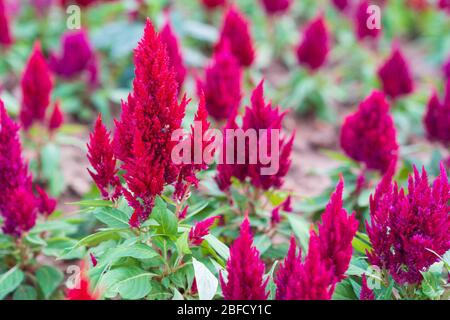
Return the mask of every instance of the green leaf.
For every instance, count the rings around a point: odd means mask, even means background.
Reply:
[[[112,298],[119,294],[122,298],[131,300],[140,299],[146,296],[151,290],[151,279],[155,274],[146,272],[138,267],[132,266],[122,267],[111,270],[106,273],[102,279],[100,287],[106,287],[105,297]]]
[[[109,207],[104,207],[102,208],[98,208],[94,210],[94,214],[95,218],[102,222],[111,228],[121,229],[130,227],[128,222],[130,217],[125,213],[115,208]]]
[[[178,221],[176,216],[172,212],[168,210],[166,205],[164,201],[158,196],[155,201],[155,206],[153,210],[152,216],[160,225],[158,229],[160,234],[168,236],[173,236],[177,234],[178,228]]]
[[[299,240],[303,250],[306,250],[308,245],[309,235],[309,227],[310,223],[305,219],[302,217],[296,215],[290,214],[288,215],[287,216],[288,220],[294,233]]]
[[[261,255],[262,255],[269,249],[272,244],[272,242],[270,238],[266,235],[264,234],[259,235],[255,236],[254,240],[254,244],[255,246],[258,250],[260,254]]]
[[[102,259],[102,263],[112,263],[117,260],[121,258],[127,257],[131,257],[139,260],[150,259],[154,257],[159,255],[155,250],[148,245],[141,243],[137,243],[135,244],[126,246],[122,246],[109,250],[104,261]]]
[[[211,234],[209,234],[203,238],[206,240],[206,241],[225,261],[229,259],[230,254],[229,249],[227,246],[214,236]]]
[[[67,204],[74,205],[84,207],[112,207],[113,205],[112,201],[106,200],[98,200],[92,199],[94,200],[84,200],[76,202],[69,203]]]
[[[192,261],[194,269],[195,276],[199,297],[200,300],[212,300],[215,295],[217,291],[218,285],[218,280],[209,270],[204,264],[198,261],[194,258],[192,258]]]
[[[348,279],[344,279],[344,280],[337,284],[334,292],[332,298],[334,300],[358,300],[358,297],[357,297],[352,285]]]
[[[0,300],[7,296],[10,293],[16,289],[22,282],[24,278],[24,273],[16,266],[15,266],[2,275],[0,275]]]
[[[64,259],[67,255],[72,254],[72,251],[82,246],[93,246],[97,245],[102,242],[108,240],[115,239],[115,240],[120,238],[119,231],[120,230],[115,229],[111,230],[106,230],[95,233],[87,236],[77,242],[72,248],[67,248],[69,249],[65,250],[61,258],[59,259]]]
[[[64,277],[63,273],[59,269],[49,266],[43,266],[36,271],[36,278],[39,285],[44,295],[45,299],[48,299],[58,287],[61,283],[63,281]]]
[[[185,231],[177,240],[176,242],[176,246],[179,254],[190,254],[191,252],[189,245],[188,236],[189,238],[189,231]]]
[[[36,290],[32,287],[28,285],[20,285],[16,290],[13,295],[13,299],[16,300],[35,300],[37,299],[37,295]]]

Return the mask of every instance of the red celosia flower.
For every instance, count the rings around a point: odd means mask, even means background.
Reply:
[[[61,110],[59,101],[55,103],[53,111],[50,117],[48,127],[50,131],[53,131],[59,128],[60,128],[64,121],[64,116],[62,110]]]
[[[182,53],[180,47],[179,42],[172,28],[169,19],[166,23],[160,33],[161,40],[166,46],[170,64],[174,69],[179,90],[181,90],[183,84],[185,79],[186,73],[186,69],[183,63]]]
[[[187,100],[183,98],[181,103],[178,103],[178,87],[173,70],[169,65],[166,47],[163,43],[160,36],[155,32],[150,20],[147,20],[144,35],[135,51],[135,78],[133,82],[133,90],[126,101],[122,102],[122,113],[120,121],[116,121],[116,129],[114,137],[114,150],[116,155],[122,162],[122,168],[125,172],[124,176],[133,199],[141,201],[130,201],[132,197],[128,197],[128,202],[140,213],[139,222],[145,220],[151,212],[154,202],[154,198],[162,192],[165,184],[174,183],[179,174],[179,167],[171,161],[171,152],[177,142],[171,141],[172,133],[180,128]]]
[[[322,223],[318,225],[320,245],[323,258],[329,270],[333,272],[336,283],[345,278],[345,273],[348,268],[352,254],[352,240],[358,228],[358,222],[353,214],[349,217],[347,212],[343,207],[342,197],[344,185],[342,176],[335,191],[331,196],[330,201],[326,207],[325,211],[322,216]]]
[[[262,3],[267,14],[271,15],[284,13],[288,10],[292,2],[292,0],[261,0]]]
[[[405,58],[401,52],[398,47],[395,47],[392,52],[390,57],[386,61],[378,70],[378,75],[382,83],[383,90],[386,95],[393,99],[397,98],[404,95],[410,94],[414,89],[413,79],[407,62]]]
[[[38,200],[37,198],[38,204],[39,212],[44,214],[48,216],[54,212],[56,208],[57,203],[56,199],[50,197],[45,190],[36,185],[36,190],[38,193]]]
[[[12,44],[13,40],[10,31],[9,21],[4,0],[0,0],[0,45],[8,46]]]
[[[0,197],[0,213],[5,219],[3,227],[4,232],[15,236],[19,236],[33,227],[35,223],[37,214],[37,203],[32,191],[31,175],[29,174],[27,164],[23,162],[21,145],[18,132],[19,127],[9,117],[4,106],[2,101],[0,101]]]
[[[242,67],[248,67],[253,63],[255,54],[253,46],[253,40],[250,31],[249,23],[247,21],[245,17],[236,7],[232,5],[227,12],[221,31],[219,41],[216,47],[217,50],[226,43],[228,43],[233,54],[238,60]]]
[[[395,281],[401,284],[409,283],[413,284],[420,283],[422,279],[422,272],[439,259],[436,254],[442,255],[450,249],[450,187],[444,166],[441,163],[441,173],[435,180],[432,186],[429,185],[426,171],[422,168],[422,175],[414,166],[414,173],[409,177],[408,186],[408,194],[391,180],[394,173],[394,166],[390,169],[376,189],[375,194],[370,197],[370,205],[371,223],[366,225],[368,235],[372,245],[372,251],[367,253],[370,263],[390,272]]]
[[[57,54],[53,53],[50,54],[49,62],[49,66],[52,71],[61,77],[70,79],[77,76],[82,72],[89,69],[88,68],[94,58],[94,53],[87,34],[86,30],[76,30],[67,32],[61,37],[61,53]]]
[[[356,34],[358,39],[361,40],[365,38],[377,38],[380,34],[380,29],[375,28],[371,29],[368,26],[368,20],[371,14],[368,10],[370,3],[366,0],[362,0],[357,7],[356,11],[355,22]]]
[[[375,300],[375,297],[373,291],[368,287],[367,283],[367,279],[365,274],[363,274],[362,278],[362,282],[360,296],[360,300]]]
[[[52,83],[49,70],[44,57],[42,53],[40,44],[38,41],[34,46],[30,57],[25,68],[21,81],[22,97],[22,103],[20,113],[20,119],[25,130],[26,130],[36,121],[44,121],[47,109],[50,102],[50,96],[52,88]]]
[[[286,211],[287,212],[291,212],[293,211],[292,204],[292,198],[290,194],[286,199],[281,205],[282,210]]]
[[[217,7],[225,5],[226,1],[227,0],[201,0],[204,7],[208,9],[208,10],[217,8]]]
[[[341,129],[340,143],[347,155],[357,161],[363,162],[367,168],[381,171],[382,173],[386,172],[390,164],[397,159],[398,147],[396,140],[396,132],[393,120],[389,112],[389,106],[382,92],[375,91],[359,105],[359,110],[350,115],[345,119]]]
[[[189,206],[185,206],[185,207],[180,213],[178,217],[181,220],[185,219],[187,215],[187,212],[189,208]]]
[[[251,107],[247,107],[243,119],[242,129],[245,133],[248,130],[255,130],[256,136],[256,150],[250,150],[255,146],[250,146],[249,141],[246,141],[245,150],[238,150],[236,140],[233,144],[235,158],[232,164],[226,163],[218,165],[218,175],[216,179],[221,190],[227,190],[231,184],[230,180],[233,176],[242,181],[249,178],[253,186],[266,190],[273,188],[280,188],[291,164],[290,156],[292,149],[293,141],[295,133],[288,139],[280,137],[281,127],[281,123],[286,112],[281,113],[279,107],[273,108],[271,103],[266,103],[264,99],[263,82],[260,83],[253,92],[251,99]],[[279,164],[278,171],[272,174],[262,175],[262,169],[266,169],[272,164],[266,165],[260,158],[255,162],[250,161],[251,154],[259,154],[259,150],[265,139],[268,153],[272,157],[272,161],[278,161]],[[228,145],[230,145],[229,136],[226,129],[237,129],[236,123],[232,119],[225,128],[223,157],[226,161]],[[278,131],[278,142],[279,150],[278,154],[273,154],[270,149],[273,129]],[[238,164],[238,158],[244,158],[244,164]],[[267,130],[264,137],[260,130]]]
[[[449,80],[450,78],[450,56],[447,61],[443,66],[443,72],[446,79]]]
[[[120,195],[121,187],[120,181],[117,175],[116,159],[114,155],[109,132],[108,132],[102,122],[101,116],[99,113],[94,130],[90,135],[90,140],[87,146],[88,150],[87,156],[91,165],[95,171],[88,170],[89,173],[101,192],[104,199],[115,199]]]
[[[81,265],[81,272],[79,276],[79,280],[72,289],[68,289],[66,293],[66,300],[98,300],[99,298],[97,293],[91,291],[90,286],[90,282],[83,262]]]
[[[70,6],[68,5],[74,4],[83,7],[87,7],[97,3],[106,2],[111,2],[115,0],[60,0],[61,5],[65,7]]]
[[[184,198],[190,186],[194,185],[197,189],[198,185],[198,178],[196,177],[196,173],[202,170],[206,170],[208,167],[204,159],[196,159],[196,154],[200,154],[203,155],[205,149],[214,139],[213,135],[207,136],[206,133],[210,127],[210,124],[207,119],[208,115],[206,110],[204,96],[201,95],[197,112],[194,118],[194,125],[191,125],[191,132],[189,138],[191,148],[187,163],[183,163],[180,168],[178,177],[175,185],[174,198],[180,201]],[[201,127],[195,127],[201,125]]]
[[[211,116],[217,120],[227,119],[236,112],[239,107],[241,99],[241,80],[242,76],[239,63],[230,51],[229,46],[225,43],[214,55],[212,63],[205,69],[205,82],[198,80],[199,91],[203,90],[205,97],[206,109]]]
[[[445,145],[449,145],[450,143],[450,79],[448,79],[446,87],[446,92],[445,97],[443,102],[440,102],[439,98],[436,92],[434,92],[428,103],[426,112],[424,118],[424,123],[427,134],[428,139],[432,141],[438,141]]]
[[[342,11],[346,10],[349,4],[349,1],[347,0],[332,0],[332,1],[334,5],[338,10]]]
[[[89,255],[91,262],[94,268],[98,263],[98,262],[96,258],[93,253],[89,253]]]
[[[277,287],[276,300],[330,300],[335,286],[333,272],[327,269],[321,255],[320,241],[315,233],[311,231],[308,254],[303,264],[301,260],[301,251],[296,256],[296,246],[294,238],[291,238],[290,246],[287,257],[281,265],[275,277],[275,282]]]
[[[228,279],[226,283],[220,273],[220,282],[225,300],[266,300],[269,295],[265,291],[268,282],[268,278],[264,281],[264,272],[265,267],[263,262],[260,258],[258,250],[254,247],[252,234],[248,218],[245,218],[240,229],[240,236],[235,240],[230,249],[230,257],[227,262]]]
[[[277,224],[281,222],[280,210],[280,206],[278,206],[274,208],[271,213],[271,224],[272,226],[276,226]]]
[[[219,219],[219,216],[213,216],[202,221],[198,222],[190,229],[189,236],[189,243],[195,246],[200,246],[203,241],[205,236],[209,234],[209,230],[212,225],[214,224],[217,219]]]
[[[304,31],[303,39],[297,49],[297,56],[299,64],[307,66],[310,70],[314,71],[320,68],[325,62],[330,48],[328,31],[324,17],[321,15],[309,22]]]
[[[450,15],[450,0],[440,0],[439,2],[439,6],[440,8],[446,10]]]

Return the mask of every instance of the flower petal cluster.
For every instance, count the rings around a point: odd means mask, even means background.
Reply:
[[[299,64],[306,66],[312,71],[318,70],[326,61],[330,48],[329,32],[324,17],[320,15],[308,23],[304,31],[303,37],[297,49],[297,57]]]
[[[254,46],[249,24],[244,15],[240,12],[236,6],[231,5],[226,14],[222,27],[218,44],[215,46],[218,51],[220,47],[227,43],[230,47],[232,53],[238,60],[242,67],[249,67],[253,63],[255,56]]]
[[[6,8],[5,1],[6,0],[0,0],[0,45],[7,46],[11,45],[13,42],[13,40],[10,29],[10,24]]]
[[[346,117],[341,129],[340,142],[342,148],[348,156],[357,161],[364,163],[368,169],[378,170],[383,173],[386,172],[392,162],[396,162],[398,155],[398,145],[396,141],[396,131],[393,120],[389,112],[389,106],[382,92],[374,91],[370,96],[360,103],[359,108],[356,112]]]
[[[427,172],[423,168],[421,173],[414,167],[413,173],[408,178],[408,194],[393,181],[394,167],[389,170],[376,189],[375,194],[370,197],[370,206],[371,222],[366,224],[367,232],[372,245],[372,251],[367,253],[370,263],[388,271],[398,284],[418,284],[422,279],[422,272],[439,259],[437,255],[442,255],[450,249],[450,188],[448,178],[443,164],[441,164],[440,174],[430,187],[428,180]]]
[[[268,15],[272,15],[285,13],[289,8],[292,3],[292,0],[261,0],[262,3],[265,10]]]
[[[423,120],[427,135],[428,139],[432,141],[436,141],[440,142],[444,145],[450,145],[450,78],[449,78],[446,85],[445,96],[442,102],[435,91],[429,100],[424,118]]]
[[[228,273],[228,278],[226,282],[220,273],[220,282],[225,300],[267,300],[268,294],[265,290],[269,279],[264,280],[264,275],[265,267],[263,262],[260,258],[259,253],[253,243],[253,238],[248,218],[245,218],[241,225],[239,237],[233,243],[230,249],[230,256],[227,262],[226,269]]]
[[[219,216],[214,216],[206,219],[202,221],[198,222],[190,229],[189,236],[189,241],[192,245],[197,246],[201,245],[203,241],[205,236],[209,234],[209,230],[216,220],[220,218]]]
[[[370,28],[368,21],[370,17],[371,13],[368,9],[370,5],[369,0],[361,0],[356,9],[355,20],[355,26],[357,38],[362,41],[365,38],[377,38],[381,33],[381,29],[375,28]]]

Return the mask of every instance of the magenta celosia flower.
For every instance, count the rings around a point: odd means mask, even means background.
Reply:
[[[282,210],[286,211],[287,212],[291,212],[293,211],[292,204],[292,198],[290,194],[286,199],[281,205]]]
[[[356,35],[359,40],[363,40],[365,38],[377,38],[380,34],[380,29],[376,28],[372,28],[372,29],[368,27],[368,21],[371,14],[368,10],[370,3],[366,0],[362,0],[358,5],[356,9],[355,22]]]
[[[21,81],[22,99],[20,114],[20,118],[22,125],[25,130],[29,129],[34,122],[37,121],[43,122],[45,119],[46,111],[50,102],[50,96],[52,88],[52,82],[48,66],[42,53],[40,44],[38,41],[34,46],[30,57],[25,68]]]
[[[172,28],[169,19],[166,23],[160,33],[161,40],[166,46],[168,54],[170,64],[174,69],[179,90],[182,88],[186,75],[186,69],[183,63],[182,53],[179,42]]]
[[[79,282],[75,284],[74,288],[68,289],[66,293],[66,300],[95,300],[99,299],[99,295],[97,292],[93,292],[90,287],[90,281],[87,274],[87,269],[83,261],[80,266],[81,271],[80,275],[77,280]]]
[[[301,42],[297,49],[297,57],[299,64],[307,66],[310,70],[314,71],[320,68],[325,63],[330,47],[329,35],[326,23],[324,17],[321,15],[309,22],[304,31],[303,37]]]
[[[81,7],[87,7],[98,3],[107,2],[111,2],[116,0],[59,0],[62,6],[65,7],[69,6],[69,5],[73,4],[77,5]]]
[[[239,237],[235,240],[230,249],[230,256],[227,262],[226,269],[228,273],[227,283],[220,273],[220,282],[225,300],[267,300],[268,294],[265,290],[269,279],[264,280],[264,275],[265,267],[263,262],[260,258],[259,253],[253,243],[253,238],[248,218],[245,218],[241,225]]]
[[[343,207],[342,197],[344,185],[343,179],[341,178],[336,188],[336,190],[331,196],[330,201],[326,207],[325,211],[322,216],[322,223],[318,225],[320,245],[323,258],[328,269],[333,272],[336,282],[342,281],[345,277],[345,273],[348,268],[352,254],[352,241],[358,228],[358,222],[353,213],[350,217],[347,212]]]
[[[367,283],[367,279],[365,274],[363,274],[362,278],[362,282],[360,294],[360,300],[375,300],[375,297],[373,291],[368,287]]]
[[[71,79],[77,76],[84,71],[86,71],[94,58],[94,54],[87,32],[84,30],[77,30],[73,31],[69,31],[64,34],[61,39],[61,51],[59,54],[55,53],[51,53],[49,59],[49,66],[52,71],[63,78]]]
[[[332,0],[333,5],[339,10],[342,11],[346,10],[349,4],[349,1],[347,0]]]
[[[335,286],[333,272],[327,268],[321,254],[320,241],[315,233],[311,231],[308,254],[303,264],[301,260],[301,251],[296,256],[296,246],[294,238],[291,238],[290,246],[287,257],[280,266],[275,278],[275,283],[277,287],[276,296],[276,300],[330,300]]]
[[[116,160],[111,143],[110,134],[102,123],[101,115],[99,114],[95,124],[94,130],[90,135],[90,140],[87,146],[88,150],[87,156],[92,167],[93,167],[94,171],[88,170],[89,173],[101,192],[103,198],[108,199],[115,199],[120,195],[121,189],[121,184],[117,175]]]
[[[49,120],[48,127],[50,131],[53,131],[59,128],[60,128],[64,121],[64,115],[60,107],[60,103],[58,102],[55,103],[55,104]]]
[[[6,11],[6,7],[4,1],[5,0],[0,0],[0,45],[8,46],[12,44],[13,41],[12,36],[10,30],[8,15]]]
[[[187,206],[185,206],[183,210],[180,213],[178,217],[181,220],[185,219],[187,215],[187,212],[189,208],[188,204]]]
[[[450,78],[450,56],[447,61],[443,66],[443,70],[444,76],[448,81]]]
[[[430,99],[428,103],[426,112],[424,118],[424,124],[426,131],[428,139],[432,141],[436,141],[440,142],[444,145],[449,145],[450,143],[450,79],[447,81],[445,97],[442,102],[439,99],[438,95],[435,91]]]
[[[289,8],[292,2],[292,0],[261,0],[261,1],[266,12],[266,13],[270,15],[281,14],[287,11]]]
[[[382,92],[374,91],[370,96],[360,103],[359,108],[356,112],[350,115],[345,119],[341,129],[340,143],[347,155],[355,160],[363,163],[369,169],[378,170],[383,173],[386,172],[392,162],[395,162],[398,156],[398,145],[396,141],[396,132],[393,120],[389,112],[389,106]]]
[[[219,217],[220,216],[213,216],[202,221],[198,222],[190,229],[189,236],[189,241],[191,245],[198,246],[203,242],[205,236],[209,234],[209,230],[211,227]]]
[[[173,69],[170,66],[166,48],[159,35],[155,32],[151,22],[147,20],[143,37],[135,50],[135,78],[133,82],[133,90],[126,101],[122,101],[122,113],[120,121],[116,121],[116,129],[114,137],[114,149],[116,157],[123,162],[121,168],[125,171],[124,178],[133,197],[126,198],[140,215],[139,219],[140,223],[147,218],[151,212],[154,202],[154,198],[162,192],[165,185],[175,182],[179,174],[179,166],[174,164],[171,159],[171,152],[177,141],[171,141],[172,133],[181,127],[187,101],[185,96],[179,104],[178,99],[178,86]]]
[[[447,13],[450,14],[450,0],[439,0],[439,8],[444,9],[442,10],[446,10]]]
[[[251,33],[249,24],[244,15],[240,12],[236,6],[232,5],[226,14],[220,34],[220,38],[215,50],[219,50],[220,47],[227,43],[230,47],[232,53],[243,67],[248,67],[253,63],[255,55]]]
[[[241,99],[241,81],[242,75],[239,63],[230,51],[228,45],[224,44],[214,55],[212,62],[205,70],[205,81],[198,80],[199,91],[203,91],[205,96],[206,109],[211,116],[217,120],[227,119],[236,112],[239,107]]]
[[[273,188],[280,188],[289,169],[291,162],[290,157],[295,133],[289,138],[281,137],[281,124],[286,112],[281,112],[279,107],[273,108],[271,103],[266,103],[264,99],[263,82],[260,83],[253,92],[251,99],[251,107],[247,107],[243,118],[242,131],[255,130],[257,139],[256,150],[251,150],[248,142],[244,151],[237,148],[238,142],[233,143],[235,159],[232,164],[225,163],[217,165],[218,175],[216,179],[220,188],[225,191],[228,189],[231,183],[231,177],[235,177],[243,182],[248,177],[253,186],[266,190]],[[271,164],[263,164],[262,159],[257,159],[256,163],[251,163],[250,159],[250,155],[259,153],[258,150],[265,139],[267,146],[271,146],[272,130],[277,130],[279,134],[278,139],[279,153],[273,155],[275,159],[279,164],[278,171],[266,175],[262,174],[262,169],[269,167]],[[227,147],[230,143],[228,134],[224,134],[224,143],[223,158],[227,159]],[[234,119],[227,124],[224,132],[226,133],[228,129],[238,129]],[[238,164],[238,158],[244,158],[244,164]],[[265,136],[258,130],[267,130]]]
[[[23,161],[21,145],[18,132],[19,128],[9,117],[4,106],[2,101],[0,101],[0,197],[0,213],[4,218],[3,231],[7,234],[19,237],[34,226],[37,214],[37,202],[32,190],[31,174],[29,174],[27,164]]]
[[[91,261],[93,267],[95,267],[98,263],[97,259],[93,253],[89,253],[89,257]]]
[[[277,224],[281,222],[280,210],[280,206],[278,206],[274,208],[271,213],[271,224],[272,226],[276,226]]]
[[[173,198],[181,202],[185,196],[190,186],[192,185],[197,188],[199,181],[195,174],[201,170],[205,170],[209,167],[202,157],[201,161],[196,161],[195,153],[200,152],[203,156],[205,148],[215,139],[212,135],[206,136],[205,134],[211,126],[207,119],[208,115],[206,110],[204,96],[201,95],[197,112],[194,117],[194,126],[191,124],[191,132],[189,136],[191,148],[187,163],[183,163],[179,170],[179,173],[175,187]],[[202,138],[202,143],[200,148],[197,138]],[[200,124],[202,128],[197,128],[197,130],[202,132],[196,132],[195,126]],[[200,135],[196,138],[196,134]]]
[[[226,1],[227,0],[201,0],[203,6],[209,10],[217,8],[217,7],[225,5]]]
[[[408,63],[398,47],[394,47],[390,57],[386,60],[384,64],[378,69],[378,75],[382,83],[383,90],[386,95],[393,99],[412,93],[414,89],[413,79],[409,67]]]
[[[40,187],[36,185],[36,190],[38,194],[38,198],[37,199],[39,212],[44,214],[48,216],[49,215],[50,215],[55,211],[57,203],[56,199],[50,197],[45,190]]]
[[[422,279],[422,272],[439,259],[437,255],[442,255],[450,249],[450,208],[449,204],[450,198],[450,187],[444,166],[441,164],[441,173],[430,187],[425,169],[420,173],[414,166],[414,172],[410,175],[408,183],[408,194],[393,181],[394,167],[390,169],[376,189],[375,194],[370,197],[370,205],[371,223],[365,226],[372,245],[372,250],[367,253],[370,263],[388,271],[397,283],[402,284],[408,283],[413,284],[420,283]]]

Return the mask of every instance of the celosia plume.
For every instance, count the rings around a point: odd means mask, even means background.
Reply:
[[[361,40],[365,38],[377,38],[380,34],[381,29],[375,28],[369,28],[369,24],[368,21],[372,13],[368,9],[370,4],[368,0],[361,0],[356,9],[355,22],[355,26],[357,38]]]
[[[439,7],[444,10],[446,10],[447,13],[450,14],[450,0],[439,0]]]
[[[59,101],[55,103],[55,104],[49,120],[48,127],[50,131],[54,131],[59,128],[60,128],[64,121],[64,115],[60,107],[60,105]]]
[[[102,123],[101,115],[99,114],[95,124],[94,130],[90,135],[90,140],[87,146],[88,150],[87,156],[90,163],[94,170],[87,169],[89,173],[101,192],[103,198],[108,199],[115,199],[120,195],[121,189],[121,185],[118,175],[117,177],[116,158],[114,154],[110,136],[110,134]]]
[[[260,258],[259,253],[253,243],[253,239],[248,218],[245,218],[241,225],[239,237],[235,240],[230,249],[230,256],[227,262],[226,269],[228,273],[228,278],[226,283],[220,273],[220,282],[225,300],[266,300],[268,296],[265,289],[267,285],[268,279],[264,280],[264,272],[265,267],[263,262]]]
[[[447,81],[445,97],[442,102],[440,100],[436,92],[434,92],[430,99],[428,103],[426,112],[424,118],[424,123],[428,139],[432,141],[436,141],[440,142],[444,145],[450,145],[450,77],[448,81]]]
[[[6,11],[5,0],[0,0],[0,45],[8,46],[12,44],[13,41],[10,29],[9,20],[8,15]]]
[[[368,169],[378,170],[383,173],[387,171],[391,163],[396,161],[398,156],[398,145],[396,141],[396,132],[393,120],[389,112],[389,106],[382,92],[374,91],[370,96],[360,103],[359,108],[356,112],[350,115],[345,119],[341,129],[340,144],[348,156],[357,161],[363,162]]]
[[[189,236],[189,241],[192,245],[197,246],[201,245],[203,241],[205,236],[209,234],[209,230],[211,227],[219,217],[220,216],[213,216],[202,221],[198,222],[190,229]]]
[[[216,180],[223,191],[227,190],[231,184],[230,180],[233,176],[242,181],[248,177],[253,186],[266,190],[273,188],[280,188],[289,169],[291,164],[290,156],[292,149],[295,133],[289,138],[277,136],[278,138],[279,153],[272,155],[278,158],[279,165],[277,173],[264,175],[261,170],[270,166],[257,159],[256,163],[252,164],[250,160],[250,155],[259,153],[258,149],[261,148],[262,141],[266,141],[267,145],[271,147],[271,134],[272,130],[276,130],[280,133],[282,128],[281,124],[286,112],[281,112],[279,107],[273,108],[272,103],[266,103],[264,99],[263,82],[260,83],[253,92],[251,99],[251,107],[247,107],[243,119],[242,130],[256,130],[257,137],[256,150],[251,150],[248,142],[245,146],[245,150],[238,150],[237,143],[233,143],[235,159],[232,164],[223,163],[218,165],[218,174]],[[227,156],[227,147],[230,143],[228,134],[224,134],[224,160]],[[228,129],[238,129],[236,124],[233,119],[226,127],[224,133]],[[239,164],[237,159],[241,156],[246,159],[244,164]],[[266,136],[262,136],[260,129],[267,129]],[[272,153],[268,146],[268,153]]]
[[[82,7],[87,7],[98,3],[107,2],[111,2],[116,0],[60,0],[60,2],[63,7],[67,7],[74,4],[79,6]]]
[[[346,10],[349,4],[349,0],[332,0],[333,5],[339,10],[342,11]]]
[[[226,4],[226,0],[201,0],[202,3],[204,7],[208,9],[208,10],[217,8],[218,7],[222,6]]]
[[[147,218],[151,212],[154,204],[154,198],[162,192],[165,185],[175,182],[179,174],[179,167],[171,161],[171,152],[177,142],[171,140],[172,132],[180,128],[187,102],[185,97],[180,104],[178,100],[178,85],[175,78],[175,73],[168,63],[169,59],[166,48],[159,35],[155,32],[150,20],[147,20],[143,36],[134,52],[135,62],[135,78],[133,82],[133,90],[126,101],[122,102],[122,112],[120,121],[116,121],[116,129],[114,137],[114,149],[116,157],[123,162],[121,167],[125,172],[124,177],[130,193],[127,199],[138,215],[138,221],[141,222]]]
[[[209,114],[217,120],[228,119],[232,114],[236,113],[241,101],[241,83],[242,75],[239,63],[229,49],[229,45],[225,43],[220,49],[215,52],[212,62],[205,70],[205,81],[198,80],[199,91],[203,90],[205,97],[206,108]]]
[[[197,188],[199,180],[196,175],[200,170],[205,170],[209,167],[203,158],[198,162],[194,154],[200,152],[203,156],[205,149],[214,140],[214,136],[206,134],[210,127],[210,124],[207,119],[208,115],[205,105],[204,96],[201,94],[197,112],[194,117],[194,125],[191,125],[191,132],[188,138],[190,141],[190,154],[187,158],[187,163],[183,163],[179,169],[179,172],[173,197],[177,200],[181,202],[188,191],[189,187],[192,185]],[[197,141],[198,138],[202,138],[201,147],[199,141]],[[197,125],[201,125],[201,128],[196,128]],[[195,149],[199,148],[199,150]]]
[[[408,183],[408,195],[392,179],[394,171],[393,166],[388,172],[376,189],[375,194],[370,197],[370,206],[371,222],[366,224],[367,233],[372,245],[372,250],[367,253],[370,263],[388,271],[398,284],[419,284],[423,278],[421,273],[438,260],[438,255],[442,255],[450,249],[450,187],[444,166],[441,164],[441,173],[430,187],[425,169],[420,173],[414,166],[414,172],[410,175]]]
[[[414,85],[412,75],[407,61],[398,47],[394,47],[390,56],[385,62],[378,70],[378,75],[381,81],[383,90],[386,95],[393,99],[412,93],[414,89]]]
[[[186,75],[186,69],[183,62],[183,58],[180,45],[176,35],[173,30],[169,20],[167,20],[165,24],[160,33],[161,40],[166,46],[170,64],[175,71],[176,79],[178,83],[178,88],[180,92],[183,85]]]
[[[221,47],[227,43],[230,47],[230,49],[233,54],[238,60],[242,67],[248,67],[253,63],[255,55],[252,36],[251,37],[250,27],[244,15],[233,4],[227,12],[221,29],[219,42],[216,46],[216,50],[220,50]]]
[[[22,125],[25,130],[28,130],[35,121],[43,122],[45,119],[47,109],[50,103],[50,96],[52,88],[52,81],[50,76],[50,72],[42,52],[39,41],[34,46],[30,57],[25,68],[21,81],[22,99],[20,114],[20,118]]]
[[[334,274],[335,282],[339,282],[345,278],[345,273],[348,268],[352,255],[352,241],[358,228],[358,222],[353,213],[350,217],[347,212],[343,207],[342,194],[343,196],[344,180],[341,178],[336,188],[336,190],[331,196],[330,201],[327,205],[325,211],[322,216],[322,223],[318,225],[320,245],[323,258],[328,269]]]
[[[28,171],[28,167],[22,157],[22,149],[18,132],[19,126],[10,119],[2,102],[0,99],[0,198],[0,213],[4,218],[3,232],[18,237],[29,230],[34,226],[37,215],[37,202],[32,190],[31,174]]]
[[[44,214],[48,216],[49,215],[50,215],[55,211],[57,203],[56,199],[50,197],[45,190],[40,187],[36,185],[36,190],[38,194],[38,198],[37,199],[39,212]]]
[[[89,68],[95,60],[94,52],[90,43],[87,31],[85,30],[77,30],[73,31],[69,31],[64,34],[61,39],[61,51],[59,54],[55,53],[51,53],[49,59],[49,66],[52,71],[61,77],[69,79],[76,77],[84,71],[89,71]]]
[[[287,11],[289,8],[292,2],[292,0],[261,0],[261,1],[266,12],[266,13],[270,15],[281,14]]]
[[[443,70],[444,76],[447,80],[450,80],[450,56],[447,61],[443,66]]]
[[[367,279],[365,274],[363,274],[362,278],[362,282],[360,294],[360,300],[375,300],[375,297],[373,291],[368,287],[367,283]]]
[[[327,27],[324,17],[321,15],[309,22],[304,31],[302,40],[297,49],[297,57],[299,64],[307,66],[310,70],[314,71],[320,68],[326,61],[330,47],[329,33]]]

